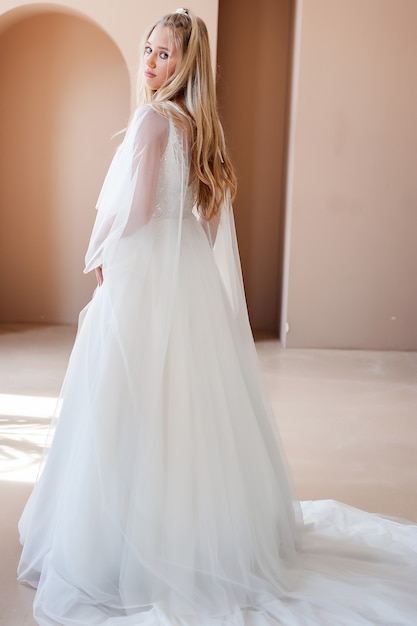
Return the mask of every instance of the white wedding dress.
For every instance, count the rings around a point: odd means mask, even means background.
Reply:
[[[195,218],[193,186],[189,184],[188,150],[182,131],[148,105],[137,110],[111,166],[99,198],[97,218],[88,250],[86,272],[103,263],[104,281],[83,313],[62,392],[63,403],[46,463],[19,523],[23,548],[18,579],[37,588],[33,614],[40,625],[173,626],[260,626],[417,625],[417,525],[398,523],[333,502],[298,503],[294,494],[271,410],[263,391],[245,305],[231,208],[224,206],[217,234]]]

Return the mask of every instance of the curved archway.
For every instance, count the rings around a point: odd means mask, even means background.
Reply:
[[[130,81],[127,66],[120,51],[112,39],[92,21],[74,13],[31,5],[31,11],[16,9],[0,19],[0,99],[2,111],[0,118],[0,248],[1,252],[0,271],[0,321],[75,323],[79,311],[91,296],[93,281],[82,275],[84,255],[95,214],[94,207],[106,170],[120,138],[112,141],[111,136],[126,125],[130,108]]]

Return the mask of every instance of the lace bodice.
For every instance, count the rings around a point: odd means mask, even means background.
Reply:
[[[194,197],[193,186],[187,184],[189,176],[188,158],[183,147],[185,143],[181,135],[172,122],[169,122],[169,132],[167,145],[165,150],[161,157],[155,202],[155,207],[152,218],[157,219],[172,217],[183,218],[191,216],[194,202]],[[182,198],[182,202],[178,200]]]

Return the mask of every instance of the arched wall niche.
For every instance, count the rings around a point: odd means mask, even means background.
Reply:
[[[93,278],[82,275],[84,255],[95,214],[94,207],[107,168],[121,137],[111,138],[126,125],[130,111],[131,90],[129,73],[124,57],[112,38],[90,19],[77,12],[59,6],[34,4],[12,10],[0,16],[0,149],[1,153],[0,166],[0,321],[74,323],[79,311],[90,298],[94,283]]]
[[[90,16],[84,14],[79,11],[67,6],[56,3],[46,4],[48,3],[35,3],[32,4],[22,3],[16,7],[5,11],[4,13],[0,15],[0,36],[6,30],[15,24],[24,20],[25,19],[49,13],[66,15],[69,16],[77,17],[82,20],[95,24],[98,29],[101,26],[95,22]]]

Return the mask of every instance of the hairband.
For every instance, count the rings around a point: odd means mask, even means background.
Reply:
[[[184,16],[190,17],[188,12],[187,9],[182,8],[178,8],[175,12],[177,14],[186,15]]]

